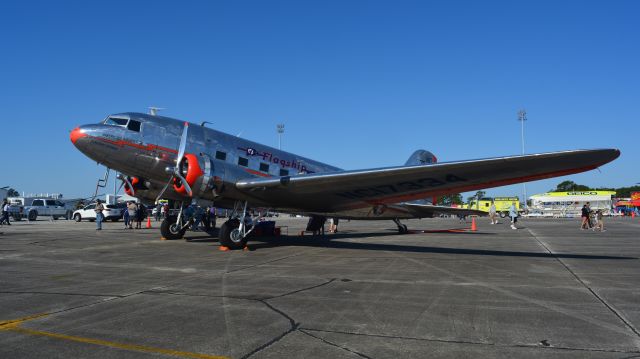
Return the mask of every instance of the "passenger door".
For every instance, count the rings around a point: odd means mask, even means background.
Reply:
[[[38,215],[45,216],[49,215],[49,213],[48,209],[45,205],[44,200],[33,200],[32,204],[31,205],[33,208],[34,206],[38,213]]]

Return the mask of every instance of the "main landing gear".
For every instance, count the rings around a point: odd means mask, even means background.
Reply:
[[[192,223],[193,219],[187,220],[189,221],[184,221],[184,218],[182,214],[183,208],[181,204],[179,213],[177,216],[173,215],[168,215],[162,222],[160,227],[162,238],[171,240],[183,238],[186,231]]]
[[[408,233],[408,229],[406,225],[402,224],[397,218],[392,220],[394,221],[395,225],[396,224],[398,228],[399,234],[406,234]]]
[[[246,247],[248,236],[254,229],[250,215],[247,214],[247,202],[236,202],[230,219],[223,223],[219,231],[219,240],[221,245],[233,249],[242,249]]]

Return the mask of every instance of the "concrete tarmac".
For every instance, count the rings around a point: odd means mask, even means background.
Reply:
[[[187,240],[161,241],[157,221],[152,230],[124,230],[122,222],[105,224],[103,231],[95,231],[95,223],[63,221],[22,222],[0,228],[0,339],[0,358],[428,358],[474,358],[479,357],[518,358],[627,358],[640,356],[640,224],[637,218],[607,219],[607,232],[580,231],[578,219],[522,219],[518,230],[511,230],[506,222],[491,226],[486,218],[479,219],[477,232],[449,230],[470,227],[453,219],[429,219],[405,221],[413,233],[399,236],[392,221],[368,222],[340,221],[339,233],[320,237],[295,235],[306,226],[305,218],[282,218],[277,221],[290,234],[277,239],[262,238],[250,241],[250,251],[219,252],[217,242],[200,232],[187,232]]]

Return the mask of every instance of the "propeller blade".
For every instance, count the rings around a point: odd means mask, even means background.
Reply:
[[[162,197],[164,193],[168,188],[171,184],[173,180],[173,176],[172,175],[169,179],[169,180],[162,190],[160,192],[157,197],[155,201],[155,203],[159,203],[158,202]]]
[[[188,130],[189,126],[188,122],[185,122],[183,132],[180,141],[179,149],[177,158],[176,167],[177,169],[179,166],[180,162],[182,159],[185,153],[188,135]]]

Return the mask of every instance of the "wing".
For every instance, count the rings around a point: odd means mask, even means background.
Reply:
[[[424,204],[407,203],[403,203],[399,205],[407,208],[414,218],[430,218],[440,214],[451,215],[458,215],[467,216],[469,215],[486,216],[489,214],[483,211],[471,209],[467,209],[443,206],[439,206]]]
[[[561,176],[590,170],[612,161],[620,155],[620,151],[616,149],[600,149],[596,150],[578,150],[442,163],[427,165],[407,166],[302,175],[273,178],[254,178],[237,181],[236,188],[247,196],[250,201],[260,202],[274,208],[327,213],[401,202],[442,195],[469,191]]]

